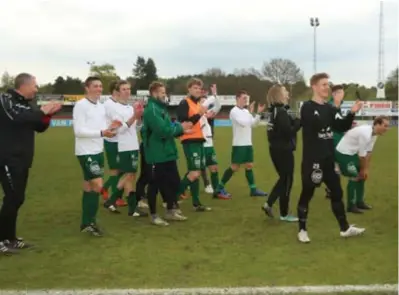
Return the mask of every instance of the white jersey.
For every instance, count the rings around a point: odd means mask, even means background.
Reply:
[[[75,137],[75,154],[79,156],[82,155],[91,155],[98,154],[103,152],[103,139],[101,136],[101,131],[107,129],[105,111],[104,105],[99,102],[94,103],[85,98],[78,101],[73,108],[73,126]]]
[[[260,115],[253,116],[247,109],[235,106],[230,112],[230,119],[232,123],[233,135],[233,146],[252,146],[252,127],[256,126],[260,121]]]
[[[204,146],[205,147],[213,147],[213,146],[212,130],[210,124],[208,123],[208,119],[204,116],[202,116],[200,120],[200,125],[205,139]]]
[[[377,138],[377,136],[373,135],[373,127],[369,125],[362,125],[353,128],[346,132],[338,144],[336,149],[339,153],[347,155],[354,155],[358,154],[360,157],[364,157],[372,151]]]
[[[107,99],[106,99],[104,103],[105,110],[106,116],[106,125],[109,126],[110,126],[115,116],[115,109],[116,107],[119,103],[111,97]],[[110,142],[117,142],[118,140],[117,136],[110,138],[106,138],[104,139]]]
[[[137,131],[137,120],[129,127],[126,123],[134,114],[134,108],[130,105],[118,103],[115,109],[115,114],[112,120],[118,120],[122,122],[122,126],[118,130],[118,150],[119,152],[139,150],[139,145]]]

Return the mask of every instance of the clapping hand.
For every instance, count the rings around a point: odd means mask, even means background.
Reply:
[[[44,105],[40,108],[42,112],[46,115],[52,115],[56,113],[61,110],[62,106],[62,102],[52,101]]]
[[[257,113],[259,114],[264,112],[266,105],[264,104],[259,104],[258,107]]]
[[[101,133],[103,137],[111,138],[115,136],[116,134],[116,130],[108,129],[104,130]]]
[[[138,119],[142,117],[144,111],[144,107],[142,102],[136,101],[133,105],[134,113],[135,117],[137,118],[135,119]]]
[[[359,100],[357,100],[353,106],[352,105],[351,111],[354,115],[355,114],[363,107],[363,102]]]
[[[117,129],[122,126],[122,122],[118,120],[114,120],[114,122],[113,120],[107,130],[109,130],[113,131]]]
[[[254,113],[255,107],[255,101],[253,101],[249,106],[249,111],[251,114]]]

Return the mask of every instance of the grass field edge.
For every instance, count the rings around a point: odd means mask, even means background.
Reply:
[[[243,295],[280,294],[297,294],[310,293],[317,294],[336,293],[359,292],[369,293],[394,292],[398,293],[398,284],[375,284],[373,285],[336,285],[314,286],[283,286],[279,287],[275,286],[265,287],[256,287],[214,288],[179,288],[157,289],[81,289],[59,290],[55,289],[45,290],[0,290],[0,294],[5,295],[45,295],[49,294],[60,295],[114,295],[118,294],[125,295],[147,295],[151,294],[158,295],[195,295],[193,294],[200,295]]]

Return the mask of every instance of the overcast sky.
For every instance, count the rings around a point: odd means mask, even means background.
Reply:
[[[317,70],[329,72],[334,83],[355,81],[370,86],[376,84],[378,59],[379,1],[373,0],[225,0],[202,0],[198,1],[170,0],[165,1],[119,0],[0,0],[2,9],[0,25],[0,71],[6,70],[13,75],[23,71],[35,74],[40,84],[52,81],[59,75],[71,75],[84,79],[88,72],[87,61],[94,61],[98,64],[108,62],[115,65],[119,75],[124,78],[129,75],[137,54],[155,59],[159,76],[168,77],[181,74],[200,73],[211,67],[219,67],[228,72],[236,68],[261,67],[263,62],[275,57],[289,58],[296,62],[308,79],[313,71],[313,33],[308,17],[319,16],[321,24],[317,30],[318,58]],[[385,49],[385,76],[398,64],[398,1],[384,1]]]

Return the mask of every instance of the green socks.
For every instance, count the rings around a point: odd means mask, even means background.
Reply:
[[[191,185],[191,181],[187,178],[188,173],[186,173],[184,177],[181,181],[179,186],[178,195],[177,197],[179,198],[182,194],[184,194],[188,186]]]
[[[116,186],[116,189],[112,192],[111,197],[107,200],[107,204],[112,205],[110,204],[115,205],[116,201],[121,198],[122,198],[124,192],[124,188],[120,189],[119,190]]]
[[[354,205],[356,204],[356,196],[357,182],[350,180],[349,179],[347,186],[347,208],[349,208]]]
[[[132,213],[136,210],[137,205],[137,201],[136,194],[135,192],[130,192],[128,197],[127,200],[128,206],[128,210],[131,214]]]
[[[230,180],[234,173],[234,171],[230,168],[232,167],[230,167],[226,169],[223,175],[220,183],[218,187],[221,189],[224,188],[224,187],[229,180]]]
[[[364,201],[364,197],[365,181],[363,180],[361,180],[357,182],[356,193],[356,204],[363,203]]]
[[[99,206],[99,193],[91,191],[92,192],[85,192],[84,190],[82,198],[82,215],[81,224],[84,225],[88,225],[96,222],[96,217]]]
[[[216,190],[219,183],[219,178],[218,171],[214,172],[211,172],[211,181],[212,187],[215,191]]]
[[[200,205],[199,192],[199,181],[198,179],[191,183],[190,184],[190,190],[192,197],[192,204],[195,206]]]
[[[249,186],[251,191],[252,192],[256,191],[256,187],[254,178],[254,174],[252,169],[246,169],[245,171],[245,175]]]

